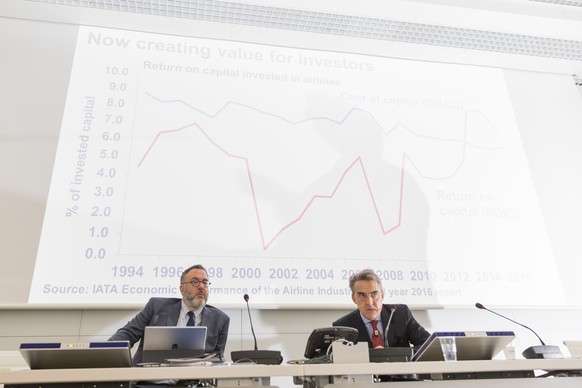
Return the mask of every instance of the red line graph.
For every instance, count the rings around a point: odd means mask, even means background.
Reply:
[[[403,152],[402,157],[400,176],[399,201],[398,221],[393,226],[386,228],[379,211],[377,205],[369,179],[361,156],[356,157],[341,174],[335,185],[329,194],[313,194],[301,212],[293,219],[280,228],[271,238],[267,239],[264,233],[251,170],[248,158],[231,153],[218,144],[196,123],[192,123],[175,129],[159,131],[156,135],[140,160],[137,167],[140,168],[150,153],[161,136],[179,132],[192,128],[196,129],[214,146],[227,156],[244,161],[246,168],[251,193],[253,200],[255,212],[263,250],[267,250],[281,234],[301,220],[316,200],[333,199],[347,175],[356,165],[360,166],[372,204],[382,232],[384,236],[397,229],[401,224],[403,199],[404,175],[404,165],[407,155]]]

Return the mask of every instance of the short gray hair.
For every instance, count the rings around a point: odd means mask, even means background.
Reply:
[[[368,268],[369,269],[364,269],[351,275],[349,279],[349,286],[351,290],[352,294],[354,294],[354,287],[356,281],[376,281],[380,287],[381,290],[383,290],[382,280],[373,270]]]

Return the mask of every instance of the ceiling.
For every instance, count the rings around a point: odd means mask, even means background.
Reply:
[[[291,46],[310,47],[425,60],[455,62],[575,74],[582,75],[582,0],[393,0],[389,1],[301,0],[290,1],[276,0],[239,1],[189,0],[2,0],[0,7],[0,16],[104,26],[162,33],[236,40]]]

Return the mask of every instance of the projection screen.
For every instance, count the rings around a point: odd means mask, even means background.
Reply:
[[[580,143],[580,134],[568,132],[580,121],[582,103],[570,76],[455,64],[415,61],[366,55],[80,26],[77,35],[52,172],[44,216],[27,302],[31,304],[90,305],[140,304],[152,296],[177,296],[180,271],[197,262],[208,268],[214,305],[239,304],[242,294],[251,294],[255,307],[338,307],[349,303],[348,277],[360,268],[374,268],[383,280],[387,297],[415,305],[467,306],[486,296],[487,304],[513,306],[567,306],[581,302],[566,296],[582,290],[569,273],[577,261],[562,250],[569,245],[559,228],[568,226],[553,210],[558,206],[568,207],[570,215],[582,213],[575,201],[556,204],[551,189],[560,176],[547,176],[539,150],[556,140],[559,149],[549,150],[561,164],[559,147]],[[531,117],[553,118],[561,116],[561,129],[537,128]],[[545,104],[532,115],[532,93]],[[547,86],[548,90],[527,90],[533,85]],[[564,169],[565,178],[581,181]]]

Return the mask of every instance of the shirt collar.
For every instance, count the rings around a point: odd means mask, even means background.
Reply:
[[[191,311],[186,305],[182,299],[181,304],[181,308],[180,317],[183,318],[184,318],[189,311]],[[194,313],[196,317],[196,321],[197,323],[200,322],[201,318],[201,313],[204,307],[205,306],[203,306],[196,310],[192,310]]]
[[[367,318],[360,312],[359,313],[363,321],[366,325],[369,324],[371,324],[371,320]],[[379,315],[376,319],[376,321],[378,321],[381,325],[381,320]]]

